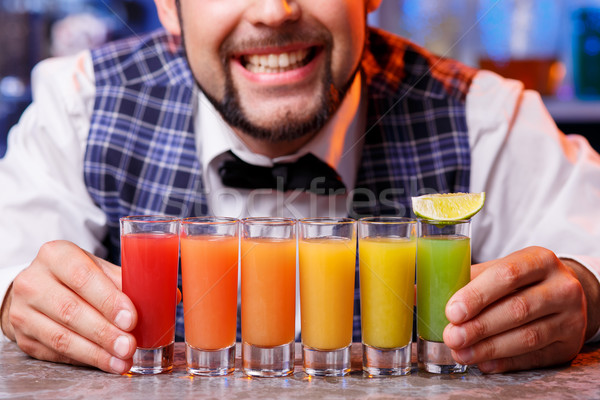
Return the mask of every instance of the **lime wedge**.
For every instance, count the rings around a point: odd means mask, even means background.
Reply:
[[[416,216],[424,219],[443,221],[455,221],[468,219],[475,215],[483,207],[485,199],[485,192],[480,193],[454,193],[425,195],[416,197],[412,197],[412,204],[413,210]]]

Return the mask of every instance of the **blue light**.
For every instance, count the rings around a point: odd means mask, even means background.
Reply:
[[[585,40],[584,45],[584,50],[587,55],[592,56],[596,56],[600,54],[600,38],[598,37],[589,37]]]

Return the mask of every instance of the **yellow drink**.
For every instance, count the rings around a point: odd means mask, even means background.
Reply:
[[[306,346],[320,350],[333,350],[343,348],[351,344],[352,338],[354,291],[356,252],[355,240],[338,238],[318,238],[299,240],[299,249],[300,289],[302,342]]]
[[[400,238],[361,238],[359,242],[360,276],[362,342],[373,347],[387,349],[404,347],[409,344],[412,334],[414,295],[415,269],[416,239]]]

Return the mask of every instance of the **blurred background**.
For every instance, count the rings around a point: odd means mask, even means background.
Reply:
[[[380,9],[369,16],[369,23],[407,37],[441,55],[457,59],[469,65],[493,70],[505,76],[521,80],[526,86],[541,93],[548,108],[561,129],[567,133],[579,133],[587,137],[594,147],[600,150],[600,0],[383,0]],[[31,100],[29,78],[32,67],[44,58],[72,54],[87,48],[96,47],[107,41],[152,30],[159,26],[153,0],[0,0],[0,157],[4,154],[7,134]]]

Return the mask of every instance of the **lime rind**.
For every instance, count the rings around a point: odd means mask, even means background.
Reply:
[[[479,193],[453,193],[425,195],[412,198],[413,211],[417,217],[428,220],[438,221],[441,223],[451,223],[455,221],[463,221],[471,218],[481,210],[485,201],[485,192]]]

